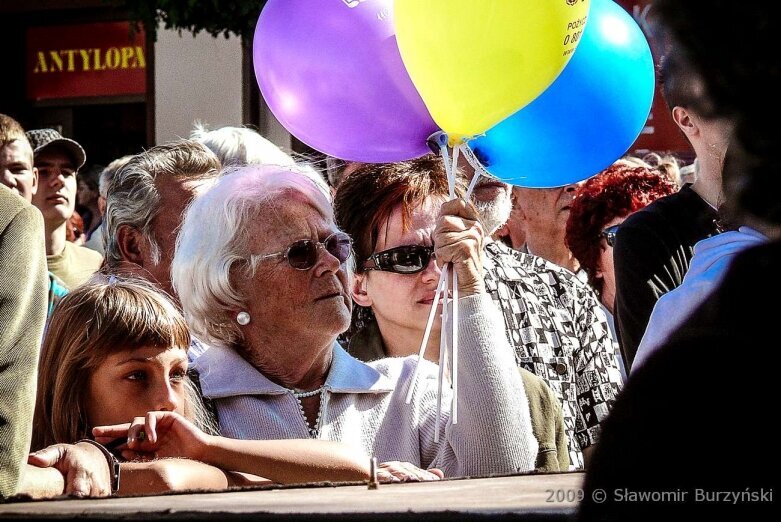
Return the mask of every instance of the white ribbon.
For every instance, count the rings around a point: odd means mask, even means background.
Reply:
[[[442,269],[420,348],[417,362],[406,398],[406,403],[410,404],[419,376],[420,363],[424,356],[429,339],[435,316],[440,300],[443,304],[442,314],[439,361],[437,408],[435,424],[434,442],[439,442],[442,394],[445,378],[445,369],[449,360],[452,389],[451,418],[452,425],[458,423],[458,343],[459,309],[458,276],[451,262]],[[457,164],[461,152],[475,170],[475,174],[464,197],[467,202],[479,178],[486,172],[473,153],[466,145],[459,144],[454,147],[452,161],[448,153],[447,140],[439,139],[440,151],[447,175],[450,201],[456,198],[455,192]],[[447,275],[452,272],[452,289],[451,291]],[[448,343],[448,326],[453,329]],[[448,302],[449,289],[453,294]]]

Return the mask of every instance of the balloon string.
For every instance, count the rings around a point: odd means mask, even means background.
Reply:
[[[451,178],[451,166],[449,154],[448,149],[446,142],[440,145],[440,151],[445,169],[448,182],[449,192],[451,192],[452,188],[453,182]],[[451,197],[452,200],[452,194]]]
[[[453,148],[453,155],[452,164],[448,175],[449,195],[451,200],[455,199],[455,189],[456,179],[457,165],[460,149],[460,144]]]
[[[470,183],[467,191],[464,198],[467,202],[469,200],[474,189],[481,175],[478,171],[475,171],[475,173]]]
[[[449,263],[443,267],[437,287],[418,355],[417,362],[406,398],[406,403],[410,404],[419,376],[420,363],[424,356],[440,299],[443,303],[441,326],[438,386],[434,441],[439,443],[439,428],[441,420],[441,411],[442,393],[445,376],[445,367],[449,358],[451,369],[451,374],[453,393],[451,401],[451,422],[456,425],[458,417],[457,411],[458,365],[458,279],[455,269],[452,270],[453,279],[452,298],[452,316],[449,315],[448,296],[449,286],[448,273],[453,263]],[[455,193],[457,164],[462,145],[454,146],[452,162],[445,142],[439,147],[447,177],[450,200],[456,199]],[[452,326],[451,342],[448,342],[447,326]],[[469,194],[472,190],[478,176],[474,177],[470,186]]]
[[[459,354],[458,350],[459,344],[459,312],[458,277],[455,267],[452,272],[452,312],[450,324],[452,327],[452,332],[450,348],[451,350],[451,377],[452,389],[451,422],[455,425],[458,421],[458,366]],[[459,144],[454,147],[451,174],[450,192],[451,200],[455,198],[455,182],[459,153],[461,152],[463,145]]]
[[[420,348],[416,365],[413,374],[406,398],[406,404],[411,404],[412,395],[418,379],[420,366],[420,362],[424,355],[428,342],[435,317],[438,303],[444,290],[447,273],[447,270],[442,270],[428,319],[422,342]]]
[[[451,422],[455,425],[458,421],[458,334],[459,320],[458,301],[459,297],[458,292],[458,277],[454,268],[453,272],[452,305],[452,318],[451,323],[452,327],[451,350],[452,350],[451,359],[452,371],[451,369],[452,389]]]
[[[450,262],[446,268],[452,270],[452,297],[449,301],[452,305],[452,313],[448,304],[447,293],[444,294],[444,298],[441,333],[442,342],[440,348],[440,352],[450,352],[451,369],[450,373],[453,392],[451,402],[451,424],[456,424],[458,419],[457,412],[458,381],[457,377],[458,365],[458,306],[458,277],[455,269]],[[456,198],[455,187],[458,161],[461,150],[461,144],[457,144],[453,149],[452,163],[448,161],[447,146],[443,144],[441,148],[447,174],[449,194],[451,202]],[[448,357],[440,358],[440,378],[438,394],[437,419],[441,417],[441,398],[445,361]],[[446,325],[452,326],[452,333],[448,342],[448,329]],[[447,289],[447,279],[445,288]]]
[[[447,352],[448,348],[446,324],[448,316],[448,303],[447,294],[442,297],[442,311],[439,359],[438,389],[435,424],[434,442],[439,443],[439,436],[441,417],[441,410],[443,386],[445,378],[444,374],[447,363]],[[443,267],[443,275],[444,273],[446,282],[449,264]]]
[[[467,200],[470,198],[474,188],[480,177],[486,175],[490,176],[476,157],[473,151],[465,144],[462,148],[463,154],[467,161],[474,170],[474,174],[464,199]]]
[[[452,326],[452,334],[448,342],[441,344],[441,351],[450,351],[452,393],[451,404],[451,424],[457,424],[457,371],[458,349],[458,293],[457,289],[458,279],[456,271],[451,262],[447,265],[452,271],[452,294],[450,302],[452,306],[452,313],[447,305],[447,293],[444,294],[443,316],[441,332],[441,338],[447,340],[446,317],[448,324]],[[443,154],[448,181],[449,195],[451,201],[455,199],[456,175],[459,155],[461,151],[461,144],[457,144],[453,149],[452,163],[447,163],[447,145],[441,147],[446,150]],[[437,420],[441,415],[441,397],[442,383],[440,381],[437,412]],[[440,376],[444,374],[441,370]]]

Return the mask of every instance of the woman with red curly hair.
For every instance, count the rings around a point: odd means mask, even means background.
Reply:
[[[631,214],[659,198],[676,192],[678,188],[663,161],[655,167],[637,158],[620,159],[605,170],[585,182],[580,188],[572,204],[566,227],[566,243],[587,274],[589,283],[595,290],[607,312],[613,313],[616,287],[613,266],[613,244],[618,226]]]

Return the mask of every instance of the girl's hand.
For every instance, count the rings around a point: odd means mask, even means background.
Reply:
[[[132,423],[109,426],[102,426],[93,428],[93,434],[97,442],[106,443],[120,437],[127,437],[127,444],[120,447],[123,457],[128,460],[145,460],[168,457],[183,457],[195,460],[203,460],[203,455],[209,443],[210,437],[201,431],[193,424],[177,413],[164,411],[147,412],[146,417],[137,417]]]

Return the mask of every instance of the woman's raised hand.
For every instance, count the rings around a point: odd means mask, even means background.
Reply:
[[[131,423],[93,428],[93,433],[95,440],[104,444],[111,442],[119,438],[127,437],[127,443],[119,447],[122,451],[122,456],[128,460],[144,460],[167,457],[183,457],[195,460],[203,460],[202,456],[209,443],[210,436],[204,433],[193,424],[178,413],[165,411],[151,411],[144,417],[137,417]]]
[[[464,297],[484,292],[483,269],[483,257],[484,231],[479,219],[478,213],[472,204],[461,199],[456,199],[443,204],[438,217],[433,237],[437,264],[441,266],[451,262],[458,276],[458,288],[460,296]]]

